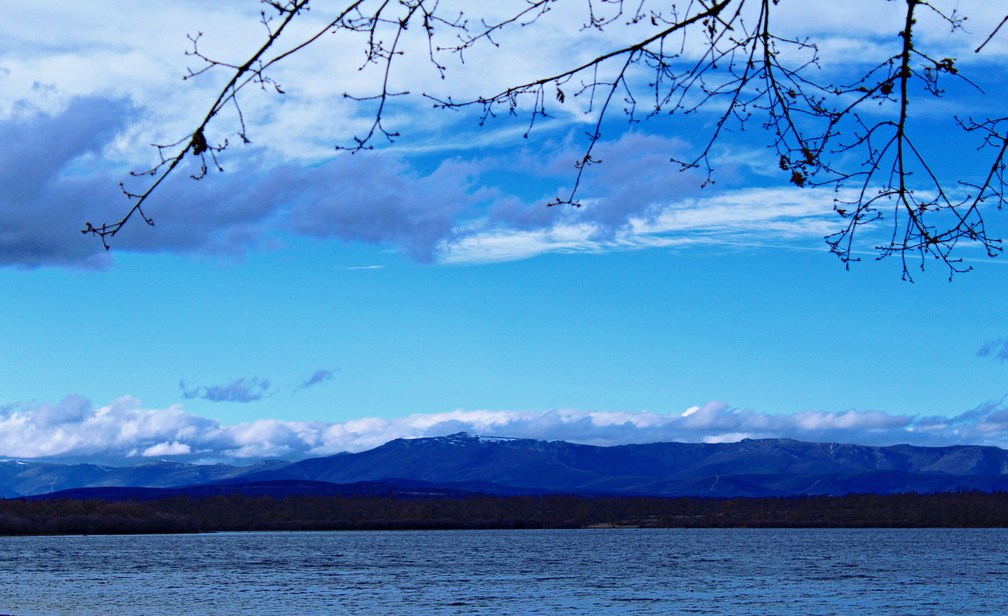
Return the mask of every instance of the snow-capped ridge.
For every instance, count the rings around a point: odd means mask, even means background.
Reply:
[[[477,443],[488,444],[492,444],[516,442],[522,440],[517,438],[493,436],[484,436],[464,431],[444,436],[434,437],[426,437],[410,440],[417,441],[426,441],[443,442],[454,445],[460,446],[464,446]]]

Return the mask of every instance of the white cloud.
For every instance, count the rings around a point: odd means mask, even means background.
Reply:
[[[558,409],[544,411],[464,410],[390,418],[364,418],[343,422],[262,420],[229,426],[212,419],[189,415],[180,404],[163,409],[145,409],[137,399],[124,397],[97,408],[78,396],[69,396],[60,402],[4,406],[0,412],[0,458],[25,458],[86,459],[130,463],[138,457],[170,457],[185,461],[249,462],[261,458],[297,459],[370,449],[393,439],[437,436],[463,431],[484,435],[568,441],[602,446],[667,441],[696,442],[728,442],[748,438],[788,437],[806,441],[881,445],[903,443],[922,445],[978,444],[1008,447],[1008,409],[1003,402],[989,403],[953,417],[894,415],[879,411],[807,411],[790,414],[774,414],[733,407],[723,402],[711,402],[676,413],[665,414],[646,411],[594,411]]]
[[[177,441],[171,443],[163,442],[150,447],[143,451],[142,456],[147,457],[154,457],[183,456],[192,453],[192,449],[189,445],[180,443]]]
[[[473,263],[521,259],[552,252],[600,252],[701,244],[730,244],[742,246],[792,245],[799,246],[818,246],[825,235],[836,230],[833,215],[834,191],[825,189],[771,188],[751,188],[728,191],[703,193],[679,200],[651,203],[645,211],[629,213],[626,217],[603,223],[580,217],[581,212],[558,217],[542,228],[534,229],[471,224],[441,246],[441,261],[449,263]],[[586,210],[593,207],[606,208],[604,201],[586,203]]]

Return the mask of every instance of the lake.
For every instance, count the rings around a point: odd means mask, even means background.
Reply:
[[[1008,614],[1008,529],[829,529],[623,529],[605,530],[253,533],[151,536],[0,537],[0,613],[21,616],[101,615],[118,616],[166,616],[399,614],[408,615],[486,614],[570,614],[893,615]]]

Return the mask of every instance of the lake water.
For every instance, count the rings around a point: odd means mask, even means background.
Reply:
[[[21,616],[101,615],[118,616],[330,615],[555,614],[893,615],[1008,614],[1008,530],[807,530],[711,530],[619,530],[249,533],[165,536],[116,536],[0,538],[0,613]]]

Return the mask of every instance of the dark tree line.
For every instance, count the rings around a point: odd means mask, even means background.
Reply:
[[[121,534],[180,533],[227,531],[275,531],[456,529],[699,528],[743,528],[980,527],[1008,527],[1008,493],[960,492],[931,494],[912,493],[892,495],[857,494],[835,497],[724,498],[584,497],[572,495],[411,499],[377,496],[293,496],[278,498],[238,494],[200,498],[176,497],[144,502],[65,499],[39,500],[18,499],[0,500],[0,535]]]
[[[120,220],[86,225],[82,232],[98,236],[105,245],[134,217],[155,224],[144,208],[148,199],[188,156],[201,162],[197,178],[220,166],[218,158],[230,143],[227,135],[250,141],[240,99],[251,87],[286,92],[269,74],[280,62],[297,62],[298,53],[326,37],[345,37],[361,48],[360,66],[373,74],[373,91],[345,93],[372,114],[369,129],[336,148],[354,152],[399,138],[399,128],[389,125],[388,110],[396,98],[410,94],[397,88],[394,69],[406,53],[408,37],[420,37],[433,76],[444,79],[479,46],[499,46],[504,35],[547,19],[553,11],[579,6],[581,19],[555,34],[572,42],[599,32],[628,34],[611,39],[628,41],[584,59],[572,54],[569,66],[469,99],[424,92],[432,106],[448,109],[477,108],[480,124],[502,114],[526,117],[529,131],[563,104],[580,104],[594,121],[572,172],[572,188],[547,205],[580,206],[581,176],[598,161],[593,154],[613,116],[623,115],[632,124],[663,115],[706,115],[696,123],[696,151],[670,161],[671,170],[699,169],[711,183],[716,177],[714,148],[730,132],[758,126],[782,179],[800,187],[834,187],[838,230],[825,238],[830,249],[846,264],[857,261],[862,238],[880,256],[895,255],[902,259],[904,277],[909,278],[911,262],[939,261],[952,273],[969,269],[960,258],[959,243],[979,246],[989,257],[1001,253],[1001,238],[989,235],[984,216],[1004,205],[1005,153],[1008,148],[1008,112],[952,118],[970,143],[961,151],[929,155],[923,145],[928,135],[915,120],[910,102],[941,96],[949,86],[981,89],[980,75],[963,75],[958,61],[924,47],[918,34],[922,19],[962,37],[967,17],[935,0],[878,0],[878,6],[899,6],[903,24],[871,64],[852,68],[837,57],[822,57],[819,41],[781,29],[782,15],[812,9],[802,2],[773,0],[690,0],[683,2],[604,0],[514,0],[460,9],[438,0],[357,0],[309,6],[309,0],[262,0],[263,43],[240,63],[207,56],[200,48],[201,34],[192,35],[189,55],[197,64],[186,78],[224,71],[231,75],[209,107],[193,119],[193,130],[176,141],[156,146],[161,159],[153,168],[136,173],[150,182],[123,190],[132,203]],[[981,54],[1003,23],[974,25],[975,52]],[[309,9],[328,15],[311,35],[291,33]],[[220,126],[215,121],[226,108],[236,112],[237,126]],[[881,222],[890,229],[883,240],[866,232]],[[537,48],[504,50],[521,58],[534,58]],[[824,64],[847,67],[848,74],[836,75],[823,70]],[[968,172],[952,163],[970,159]]]

